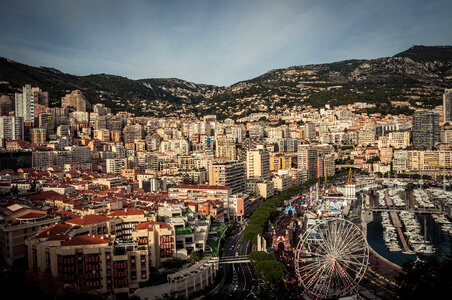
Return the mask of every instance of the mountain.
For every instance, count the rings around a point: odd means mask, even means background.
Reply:
[[[348,104],[359,101],[376,104],[376,108],[368,112],[395,113],[411,113],[410,109],[396,105],[398,101],[409,102],[412,108],[421,107],[431,108],[441,103],[444,89],[452,87],[452,46],[414,46],[409,49],[393,56],[375,59],[349,60],[331,63],[307,65],[271,70],[261,76],[226,87],[220,87],[212,85],[197,84],[174,78],[160,78],[133,80],[119,76],[103,74],[80,76],[70,75],[51,68],[29,66],[0,57],[0,81],[9,81],[13,90],[17,89],[26,83],[30,83],[48,91],[54,105],[58,105],[60,97],[73,89],[80,89],[85,93],[90,102],[102,102],[116,110],[129,110],[139,115],[174,115],[189,114],[200,115],[208,113],[214,113],[223,117],[242,117],[254,112],[281,112],[289,108],[303,109],[305,105],[322,108],[325,104],[336,105]]]

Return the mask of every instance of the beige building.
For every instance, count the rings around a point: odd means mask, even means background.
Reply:
[[[235,160],[236,158],[236,147],[234,138],[230,138],[223,135],[221,135],[216,137],[216,143],[215,156],[227,160]]]
[[[266,182],[260,182],[256,183],[256,194],[266,199],[273,196],[275,191],[274,182],[272,181],[268,181]]]
[[[26,256],[25,240],[29,237],[34,235],[42,229],[52,224],[54,224],[60,221],[59,217],[50,216],[44,211],[38,210],[25,205],[8,202],[4,204],[0,204],[0,253],[8,265],[12,265],[15,260]]]
[[[32,128],[31,131],[31,140],[33,144],[42,145],[44,145],[46,142],[46,129],[44,128]]]
[[[371,145],[375,144],[376,133],[374,127],[363,127],[359,132],[359,144],[363,146]]]
[[[64,224],[57,224],[48,227],[38,234],[26,240],[29,269],[36,269],[41,272],[48,272],[62,281],[65,285],[102,294],[111,294],[128,293],[138,288],[141,283],[148,280],[151,266],[158,267],[164,260],[172,257],[175,252],[175,230],[168,224],[160,222],[147,222],[137,223],[130,235],[121,235],[121,230],[117,230],[123,224],[134,224],[138,219],[142,219],[142,215],[117,213],[114,218],[93,215],[74,219]]]
[[[243,193],[246,187],[245,184],[245,176],[246,168],[244,162],[234,161],[227,162],[215,162],[217,163],[209,162],[209,185],[227,186],[231,188],[233,194],[239,193]]]
[[[250,150],[247,151],[246,169],[247,173],[247,179],[268,179],[270,174],[270,160],[269,153],[261,147],[261,148]]]
[[[420,151],[414,150],[412,151],[407,151],[406,169],[411,172],[439,172],[437,173],[446,172],[450,173],[452,167],[452,151]]]
[[[94,139],[104,142],[109,142],[110,140],[110,131],[107,129],[96,129],[98,130],[94,130],[93,133]]]
[[[280,192],[284,191],[292,187],[292,177],[287,175],[283,175],[281,176],[276,176],[272,178],[272,180],[274,184],[274,189]]]
[[[408,131],[405,131],[401,132],[393,132],[389,133],[390,145],[396,149],[404,149],[411,145],[410,138],[410,132]]]
[[[68,94],[61,99],[61,106],[62,108],[71,107],[75,109],[77,111],[85,111],[85,112],[90,109],[90,104],[80,90],[75,90]]]

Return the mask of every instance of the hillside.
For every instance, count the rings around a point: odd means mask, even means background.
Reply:
[[[433,107],[441,103],[443,90],[452,86],[452,46],[414,46],[405,51],[390,57],[367,60],[350,60],[324,64],[297,66],[269,71],[261,76],[226,87],[197,84],[174,78],[133,80],[123,77],[104,74],[81,76],[70,75],[51,68],[28,66],[0,57],[0,81],[9,81],[14,89],[28,82],[49,91],[53,104],[58,105],[60,99],[68,90],[81,89],[91,102],[102,102],[116,110],[126,109],[142,115],[164,114],[166,115],[188,113],[199,115],[207,113],[214,113],[224,117],[238,117],[245,116],[253,112],[281,111],[293,107],[300,109],[305,105],[320,107],[326,104],[337,105],[352,103],[358,101],[377,104],[375,111],[386,113],[396,113],[402,110],[392,105],[390,101],[409,101],[412,107]],[[401,111],[409,114],[408,108]]]

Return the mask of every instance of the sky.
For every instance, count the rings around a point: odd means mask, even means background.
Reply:
[[[119,75],[134,79],[175,77],[189,81],[224,86],[256,77],[272,69],[308,64],[325,63],[349,59],[368,59],[395,55],[414,45],[452,45],[452,0],[389,0],[292,0],[253,0],[183,0],[149,1],[141,0],[62,0],[46,1],[0,0],[0,55],[29,65],[53,67],[67,73],[82,75],[103,73]]]

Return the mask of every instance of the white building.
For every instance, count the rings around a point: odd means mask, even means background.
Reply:
[[[23,93],[16,93],[15,96],[15,116],[18,117],[23,117],[23,121],[29,123],[30,123],[34,122],[34,96],[32,90],[31,85],[28,84],[23,87]]]
[[[121,174],[123,169],[125,169],[127,164],[127,159],[107,159],[106,162],[106,169],[107,173],[110,173]]]
[[[23,119],[22,117],[4,116],[0,118],[0,139],[4,141],[15,140],[19,139],[23,140],[24,136],[24,124]]]

